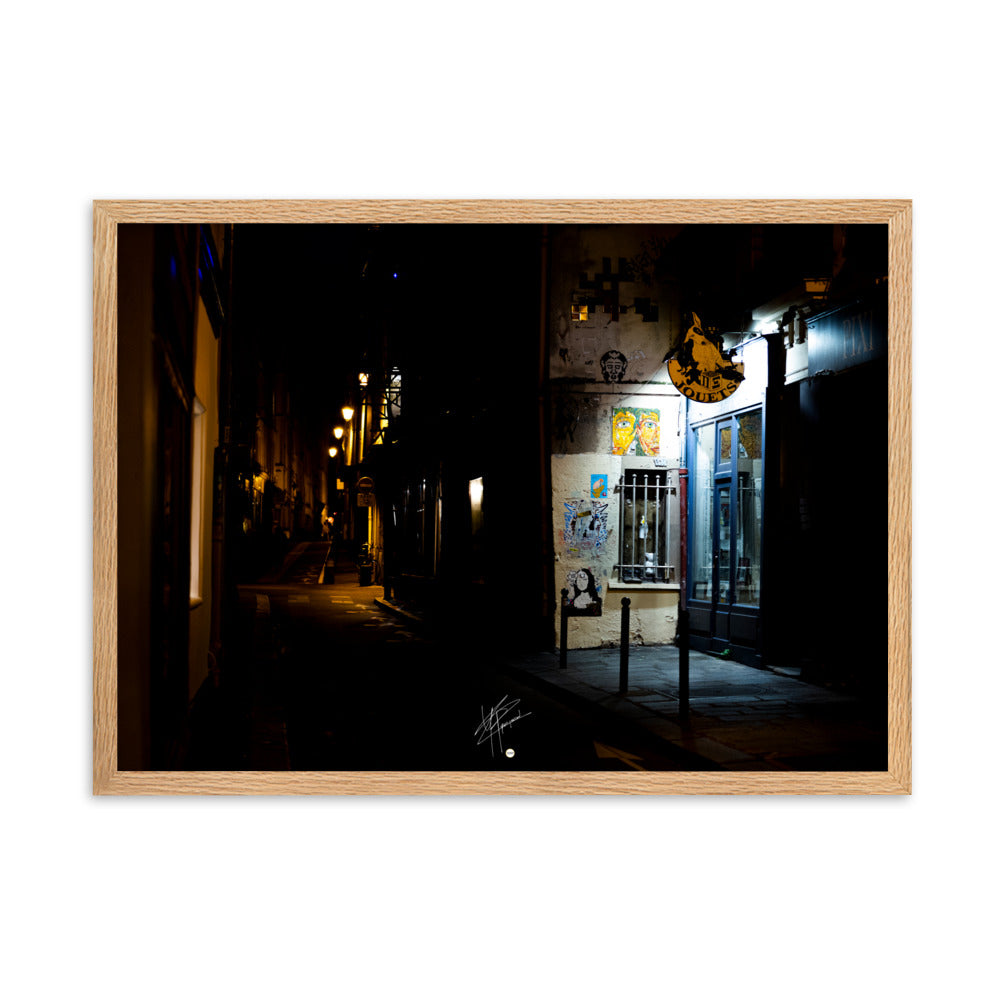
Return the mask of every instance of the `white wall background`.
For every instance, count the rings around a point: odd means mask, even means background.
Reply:
[[[16,6],[6,13],[1,71],[4,196],[2,259],[4,483],[3,888],[0,982],[11,997],[76,997],[568,997],[667,996],[795,998],[982,995],[993,977],[997,880],[994,792],[997,659],[994,638],[980,627],[997,605],[993,373],[997,254],[995,61],[987,6],[962,0],[940,8],[853,0],[812,8],[791,2],[699,4],[678,12],[660,3],[427,3],[236,5],[187,0],[156,6],[102,2]],[[911,798],[550,800],[96,800],[90,796],[90,383],[92,198],[269,197],[912,197],[915,201],[915,792]],[[949,411],[983,435],[951,432]]]

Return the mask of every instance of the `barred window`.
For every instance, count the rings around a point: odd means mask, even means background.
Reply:
[[[667,470],[631,469],[625,471],[622,478],[620,512],[620,578],[622,582],[639,583],[670,583],[676,581],[676,567],[670,564],[670,521],[668,509],[668,498],[676,489],[669,480]]]

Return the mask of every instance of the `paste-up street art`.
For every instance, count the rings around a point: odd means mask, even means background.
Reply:
[[[616,350],[610,350],[601,357],[601,368],[605,383],[620,383],[623,379],[628,365],[628,361],[624,354]]]
[[[564,500],[564,529],[563,540],[569,552],[590,551],[599,551],[607,540],[608,503],[593,502],[588,500]]]
[[[585,608],[600,604],[600,587],[596,582],[593,572],[588,568],[582,568],[567,575],[568,603],[575,608]]]
[[[608,480],[606,474],[591,474],[591,498],[598,499],[603,498],[607,496],[607,484]]]
[[[635,414],[632,410],[615,408],[613,412],[612,425],[612,455],[619,455],[634,454],[635,448]]]
[[[637,434],[638,443],[636,453],[641,455],[654,456],[659,454],[660,415],[658,410],[645,410],[638,413]]]
[[[612,413],[612,454],[619,455],[659,456],[660,411],[656,409],[638,408],[613,408]]]

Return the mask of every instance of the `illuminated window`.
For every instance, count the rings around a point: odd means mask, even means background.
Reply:
[[[469,481],[471,543],[468,551],[470,579],[477,582],[485,582],[486,545],[485,514],[483,501],[484,497],[484,483],[482,478],[477,478]]]
[[[474,535],[481,529],[483,520],[483,505],[482,507],[484,489],[482,477],[469,481],[469,488],[472,530]]]
[[[399,416],[401,408],[401,394],[402,378],[400,370],[394,367],[390,373],[389,386],[386,395],[386,409],[391,412],[391,416],[394,418]]]
[[[575,321],[588,321],[588,306],[574,303],[572,307],[572,319]]]
[[[481,506],[483,494],[483,482],[482,477],[469,481],[469,488],[470,498],[474,507],[478,508]]]

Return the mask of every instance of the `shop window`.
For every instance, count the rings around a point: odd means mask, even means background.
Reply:
[[[692,429],[688,520],[690,532],[690,596],[692,600],[725,605],[735,604],[753,607],[759,605],[762,541],[763,428],[761,410],[755,410],[724,418]]]
[[[736,475],[736,522],[735,553],[736,562],[735,597],[737,603],[758,606],[761,557],[762,492],[763,461],[762,448],[762,416],[760,410],[736,417],[739,446]]]
[[[670,563],[670,525],[668,499],[674,491],[666,470],[629,469],[624,472],[621,489],[620,548],[620,578],[623,583],[670,583],[676,581],[676,567]]]

